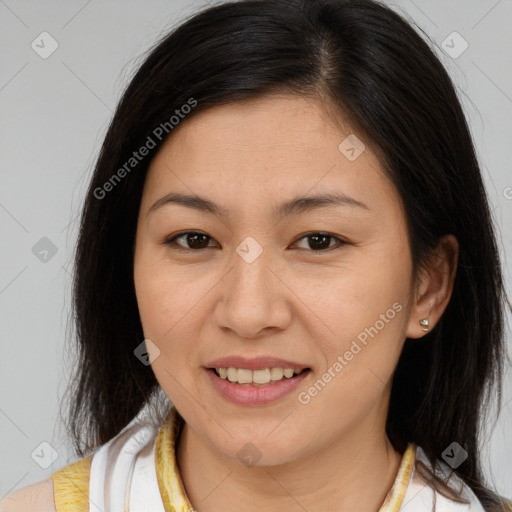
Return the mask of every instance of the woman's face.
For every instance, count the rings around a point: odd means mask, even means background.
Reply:
[[[363,152],[348,126],[343,130],[333,123],[317,101],[296,96],[274,95],[205,110],[178,126],[151,163],[144,188],[137,230],[134,277],[141,319],[155,377],[196,436],[220,455],[260,464],[279,464],[316,452],[342,439],[355,447],[364,439],[383,439],[392,376],[406,336],[419,337],[414,309],[411,259],[404,214],[396,190],[383,171],[367,140]],[[161,200],[169,194],[189,197],[185,200]],[[293,377],[284,369],[303,370]],[[213,367],[223,368],[219,377]]]

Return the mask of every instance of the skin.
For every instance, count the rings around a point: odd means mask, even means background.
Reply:
[[[54,497],[53,479],[49,478],[21,488],[0,500],[0,512],[26,512],[30,511],[47,512],[56,512]]]
[[[366,139],[366,150],[352,162],[337,147],[353,131],[339,116],[335,121],[318,100],[292,95],[270,95],[207,110],[181,122],[151,162],[142,196],[135,247],[134,280],[144,333],[161,351],[151,365],[162,388],[186,421],[176,452],[184,487],[193,507],[199,512],[244,510],[293,511],[378,511],[395,479],[402,455],[394,449],[385,433],[391,379],[406,338],[419,338],[425,334],[419,321],[427,316],[434,327],[450,299],[459,249],[452,235],[442,239],[428,269],[414,277],[404,214],[399,196]],[[208,361],[228,355],[273,356],[302,363],[312,370],[297,390],[273,404],[251,407],[232,404],[219,395],[210,382],[204,367]],[[298,401],[298,393],[308,390],[366,328],[372,326],[396,302],[403,307],[306,406]],[[365,204],[367,208],[346,205],[326,206],[275,220],[270,208],[295,197],[339,191]],[[224,217],[170,203],[148,213],[154,203],[170,191],[203,196],[229,211]],[[250,235],[264,250],[251,264],[240,257],[235,248]],[[163,241],[183,231],[200,231],[210,237],[191,249],[185,236],[168,246]],[[256,446],[261,456],[254,466],[247,467],[236,455],[248,442]],[[305,235],[324,231],[347,242],[339,247],[335,238],[327,239],[322,253]]]

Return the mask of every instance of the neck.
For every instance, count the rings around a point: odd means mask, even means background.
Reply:
[[[237,512],[242,509],[248,512],[260,511],[263,503],[266,511],[293,512],[301,509],[310,511],[331,510],[338,512],[352,512],[356,510],[378,512],[394,482],[401,462],[401,454],[395,451],[386,435],[376,435],[375,418],[370,415],[365,425],[358,425],[357,431],[347,434],[336,442],[313,454],[300,457],[293,462],[277,466],[262,467],[258,466],[248,467],[223,455],[209,446],[188,424],[184,425],[178,444],[176,458],[186,493],[196,512],[212,512],[220,510],[227,512]]]

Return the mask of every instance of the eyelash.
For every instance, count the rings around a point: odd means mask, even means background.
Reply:
[[[298,250],[309,252],[315,254],[330,252],[334,249],[338,249],[347,244],[348,242],[332,234],[324,232],[310,232],[303,235],[294,242],[295,243],[305,238],[308,238],[315,235],[323,236],[337,241],[337,245],[332,246],[325,249],[300,249]],[[166,239],[163,243],[180,252],[186,252],[195,251],[197,252],[212,248],[213,247],[207,247],[198,249],[194,249],[180,246],[176,244],[176,240],[190,234],[197,235],[202,235],[210,240],[214,240],[204,233],[199,231],[185,231],[172,236],[171,238]]]

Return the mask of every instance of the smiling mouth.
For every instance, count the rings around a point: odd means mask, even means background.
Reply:
[[[311,371],[310,368],[306,368],[298,369],[277,367],[254,370],[230,367],[228,368],[211,368],[210,370],[214,372],[220,378],[228,381],[233,384],[237,384],[243,386],[262,386],[271,384],[275,384],[284,380],[290,380],[305,372]]]

